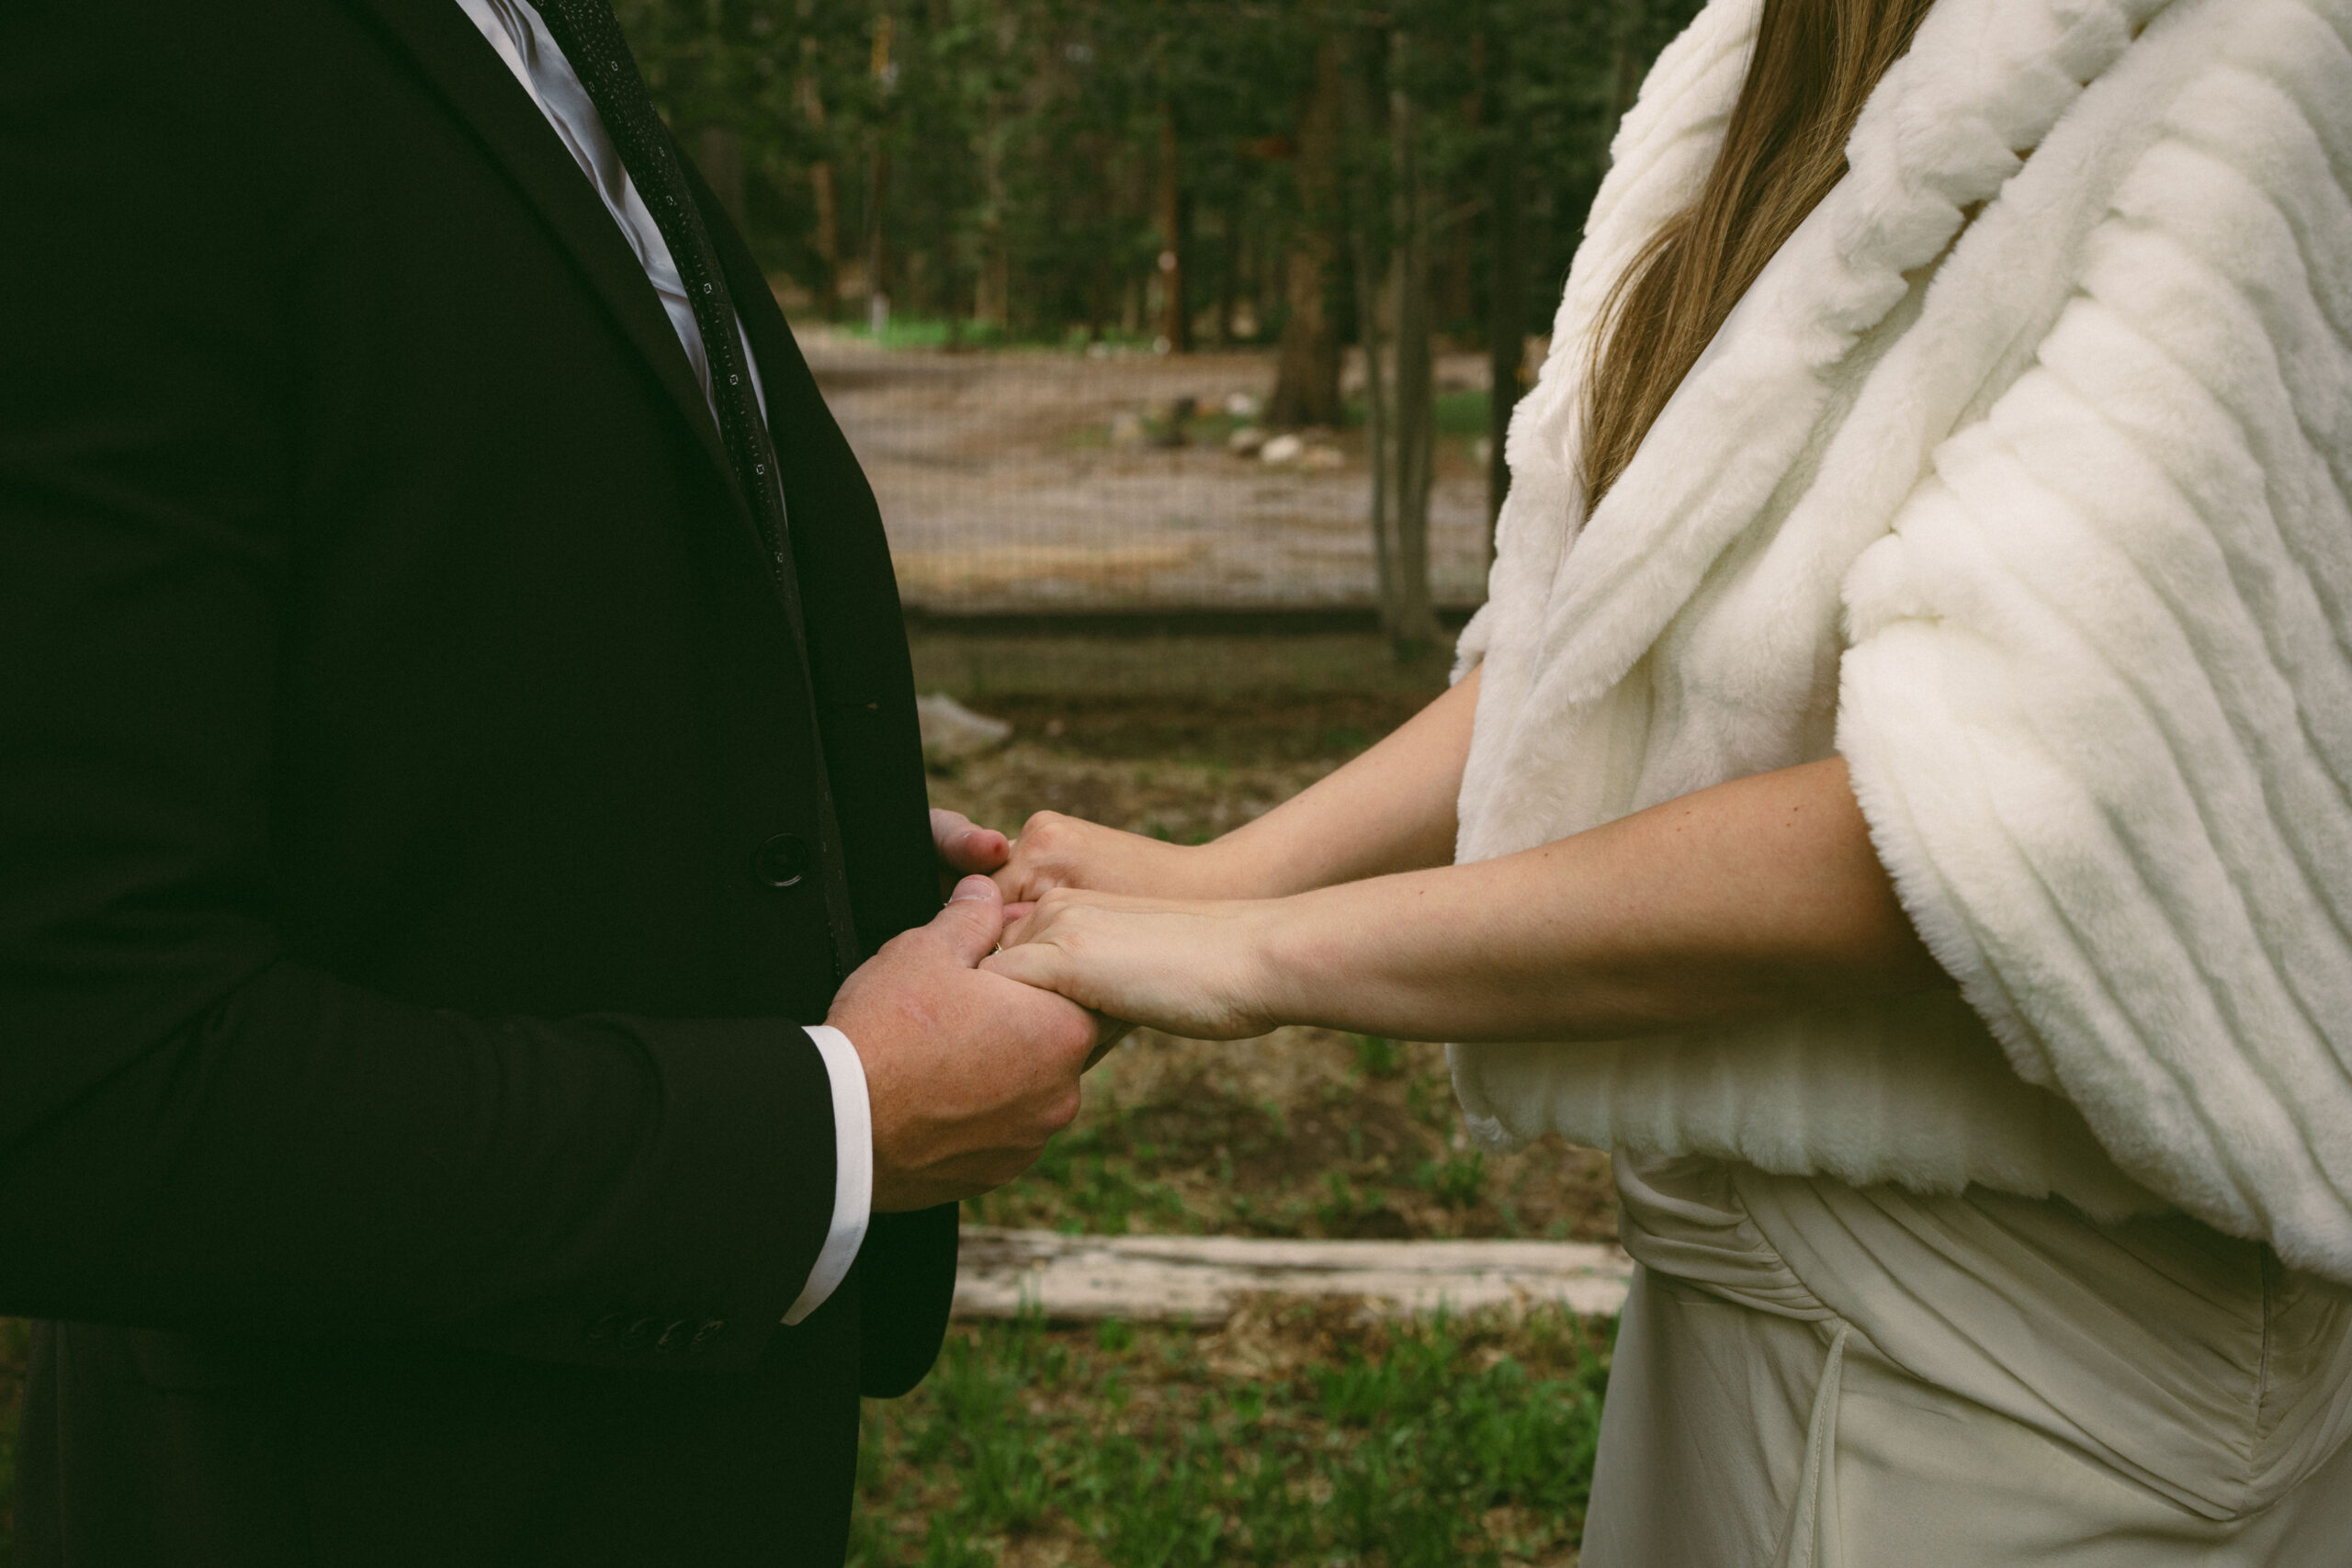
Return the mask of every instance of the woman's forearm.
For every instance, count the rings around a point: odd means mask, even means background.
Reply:
[[[1910,925],[1875,854],[1841,759],[1717,785],[1549,845],[1490,862],[1395,874],[1271,899],[1211,901],[1081,892],[1053,893],[1008,931],[1006,948],[987,965],[1113,1015],[1194,1037],[1242,1037],[1287,1023],[1315,1024],[1408,1038],[1469,1040],[1610,1038],[1949,985]]]
[[[1178,846],[1046,811],[1031,818],[996,878],[1008,901],[1022,904],[1059,887],[1197,899],[1269,899],[1338,882],[1450,863],[1456,831],[1455,804],[1466,759],[1478,687],[1475,671],[1370,750],[1268,814],[1204,846]]]
[[[1382,740],[1304,792],[1208,846],[1260,897],[1278,897],[1373,876],[1447,864],[1454,858],[1458,803],[1480,682],[1476,670]]]
[[[1705,789],[1589,832],[1500,860],[1312,892],[1266,906],[1262,924],[1270,1010],[1283,1019],[1411,1038],[1473,1040],[1607,1038],[1950,984],[1917,936],[1873,852],[1842,760],[1831,760]]]

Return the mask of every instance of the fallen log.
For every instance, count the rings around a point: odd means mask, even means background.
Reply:
[[[1623,1303],[1633,1261],[1614,1245],[1539,1241],[1334,1241],[1197,1236],[1100,1236],[988,1227],[965,1227],[954,1309],[959,1318],[1008,1318],[1034,1309],[1048,1321],[1121,1319],[1220,1325],[1244,1296],[1359,1297],[1369,1311],[1384,1315],[1428,1314],[1442,1306],[1461,1314],[1497,1306],[1555,1304],[1583,1314],[1613,1315]]]

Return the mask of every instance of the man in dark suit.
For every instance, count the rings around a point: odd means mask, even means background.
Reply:
[[[988,870],[1002,840],[928,821],[903,628],[876,506],[747,251],[656,122],[598,0],[18,0],[0,11],[0,1311],[38,1317],[16,1505],[22,1562],[66,1564],[838,1563],[844,1541],[859,1393],[903,1393],[936,1354],[954,1277],[956,1199],[1009,1178],[1072,1112],[1092,1026],[1070,1005],[975,970],[1002,923],[993,890],[973,882],[941,912],[939,861]]]

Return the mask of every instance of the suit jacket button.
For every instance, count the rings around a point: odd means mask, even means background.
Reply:
[[[696,1329],[687,1347],[689,1352],[697,1352],[721,1334],[726,1326],[724,1320],[713,1319],[703,1322]]]
[[[781,889],[791,887],[800,883],[809,869],[810,857],[807,841],[796,835],[785,833],[770,837],[758,847],[752,858],[752,871],[759,880],[770,886]]]
[[[662,1326],[660,1320],[652,1316],[644,1316],[630,1323],[621,1336],[620,1342],[622,1348],[633,1351],[643,1350],[652,1344]]]
[[[661,1335],[653,1348],[659,1353],[672,1353],[687,1348],[696,1325],[692,1320],[681,1319],[671,1322]]]

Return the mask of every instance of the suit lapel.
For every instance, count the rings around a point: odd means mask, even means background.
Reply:
[[[454,0],[353,0],[388,31],[498,163],[575,263],[624,335],[641,355],[695,434],[729,493],[742,503],[720,435],[672,322],[615,220],[535,104]]]

